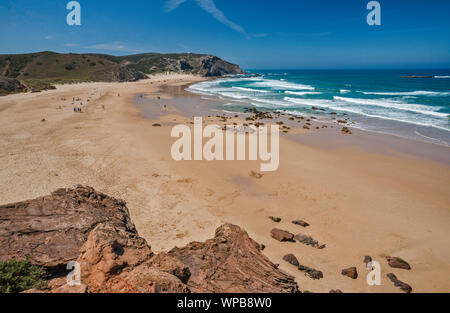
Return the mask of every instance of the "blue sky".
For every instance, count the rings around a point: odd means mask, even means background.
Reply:
[[[67,26],[66,21],[68,0],[0,0],[0,53],[25,53],[45,50],[82,53],[92,52],[122,55],[146,52],[193,52],[214,54],[248,69],[354,68],[450,68],[450,0],[381,0],[382,26],[369,26],[366,22],[368,0],[183,0],[80,0],[82,15],[82,26]]]

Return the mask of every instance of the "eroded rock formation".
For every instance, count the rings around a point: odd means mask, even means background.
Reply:
[[[154,254],[145,240],[139,235],[130,219],[128,210],[125,202],[100,193],[89,187],[76,186],[69,189],[60,189],[48,196],[18,203],[0,206],[0,260],[7,260],[13,258],[22,259],[28,256],[33,263],[43,266],[48,275],[48,289],[44,292],[175,292],[179,293],[194,292],[298,292],[298,287],[293,278],[282,272],[260,252],[260,245],[250,238],[246,232],[237,226],[226,224],[218,228],[214,238],[203,242],[193,242],[182,248],[175,248],[167,253]],[[81,286],[71,287],[66,284],[66,264],[71,261],[78,261],[81,269]]]

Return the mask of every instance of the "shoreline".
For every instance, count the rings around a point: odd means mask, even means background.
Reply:
[[[299,93],[288,90],[282,91],[266,89],[261,89],[257,86],[258,80],[253,88],[251,82],[235,80],[227,84],[227,79],[219,79],[213,84],[200,85],[189,88],[191,93],[221,99],[226,106],[230,105],[236,110],[240,111],[247,105],[264,111],[275,112],[282,112],[299,116],[311,115],[325,123],[334,123],[338,119],[347,120],[348,126],[358,130],[389,135],[427,143],[432,143],[444,146],[450,147],[450,131],[446,122],[446,126],[412,121],[405,118],[396,117],[395,112],[383,115],[358,110],[362,104],[379,108],[387,105],[378,103],[383,101],[401,102],[407,108],[409,104],[403,103],[398,99],[360,98],[366,95],[377,94],[376,92],[348,90],[335,96],[335,91],[329,91],[316,87],[321,92],[311,92],[322,96],[310,99],[303,98],[308,92],[300,92],[301,97],[291,96]],[[279,80],[269,76],[274,74],[269,73],[266,79],[262,78],[264,83],[270,85],[273,80],[274,87],[285,84],[291,84],[283,79]],[[347,109],[345,105],[349,103],[361,103],[357,108]],[[448,94],[448,92],[430,91],[429,94]],[[411,108],[411,112],[421,112],[426,109]],[[449,115],[442,112],[430,112],[430,117],[434,114]],[[429,93],[425,91],[412,91],[411,94],[420,93]],[[278,99],[280,94],[289,95],[282,99]],[[423,104],[410,104],[412,106],[423,106]],[[314,88],[306,84],[304,88]],[[423,99],[416,103],[422,103]],[[392,104],[394,111],[396,106]],[[330,100],[329,95],[334,97]],[[431,105],[428,109],[433,110]],[[408,109],[403,108],[406,113]],[[242,95],[240,90],[244,90]],[[248,86],[243,88],[240,86]],[[397,93],[393,92],[393,96]]]
[[[326,149],[336,149],[344,147],[362,149],[366,151],[391,155],[397,155],[401,157],[407,157],[418,158],[438,162],[450,166],[450,146],[434,142],[420,140],[382,132],[355,128],[348,125],[353,134],[342,136],[340,129],[346,125],[337,123],[330,121],[323,121],[319,122],[314,120],[309,121],[311,124],[310,131],[304,132],[297,124],[289,121],[290,114],[285,113],[284,118],[279,118],[286,125],[295,129],[294,131],[285,135],[281,134],[294,141],[309,146]],[[251,115],[241,112],[226,112],[221,104],[227,102],[214,95],[204,95],[212,100],[204,101],[202,95],[186,90],[192,83],[174,88],[163,84],[157,92],[164,94],[170,106],[175,107],[177,112],[184,117],[190,117],[194,114],[210,115],[217,114],[218,110],[226,116],[232,117],[236,114],[239,115],[240,124],[245,123],[245,118]],[[149,119],[157,119],[161,116],[153,111],[148,111],[147,107],[156,105],[155,99],[137,98],[136,102],[142,116]],[[205,102],[200,106],[200,110],[194,110],[190,107],[186,107],[186,101],[190,105],[200,102]],[[320,131],[316,131],[315,127],[321,127]],[[214,102],[214,107],[207,107]],[[323,125],[327,125],[327,128],[322,128]],[[263,120],[264,122],[272,122],[268,120]]]
[[[273,263],[279,263],[281,270],[294,276],[301,289],[316,292],[327,292],[331,289],[340,289],[344,292],[400,292],[385,276],[393,271],[399,279],[410,284],[415,292],[441,292],[450,290],[450,249],[445,241],[450,235],[450,196],[447,189],[450,179],[449,165],[427,160],[369,151],[356,147],[323,148],[293,141],[288,136],[298,136],[292,131],[280,138],[280,167],[277,172],[267,173],[260,179],[250,177],[251,170],[258,171],[259,162],[174,162],[170,155],[172,124],[191,123],[191,117],[182,116],[176,105],[172,106],[170,98],[158,89],[168,84],[176,89],[203,79],[198,77],[161,75],[136,83],[102,83],[63,87],[40,94],[16,95],[0,98],[0,144],[4,149],[0,156],[1,204],[37,198],[60,188],[78,184],[89,185],[106,194],[126,200],[131,216],[141,236],[147,240],[153,251],[160,252],[195,241],[207,240],[217,227],[225,223],[233,223],[245,229],[253,239],[267,247],[263,252]],[[299,243],[280,243],[270,237],[271,228],[281,228],[291,232],[308,234],[327,246],[321,251]],[[365,282],[366,270],[363,260],[366,254],[382,264],[382,286],[369,287]],[[323,271],[324,279],[312,280],[281,259],[287,253],[294,253],[303,264]],[[149,109],[158,119],[154,120],[142,115],[135,101],[140,94],[154,97],[155,106]],[[403,257],[414,268],[409,271],[389,268],[384,259],[387,255]],[[91,98],[82,114],[74,113],[71,106],[71,97]],[[360,276],[356,281],[340,274],[341,270],[356,265]],[[290,222],[300,218],[312,225],[304,229]],[[281,217],[281,223],[273,223],[268,216]],[[344,138],[355,140],[357,135],[338,134]],[[207,123],[216,123],[218,119],[210,116]],[[161,123],[162,127],[153,127],[153,123]],[[203,110],[200,104],[192,110]],[[323,140],[311,138],[314,143]]]

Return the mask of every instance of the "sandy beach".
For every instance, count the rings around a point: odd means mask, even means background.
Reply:
[[[193,107],[188,104],[208,102],[182,92],[185,86],[205,79],[194,75],[154,75],[148,79],[131,83],[88,83],[57,86],[57,90],[0,97],[0,205],[47,195],[58,188],[79,184],[91,186],[100,191],[126,201],[140,235],[146,239],[154,251],[163,251],[195,241],[203,241],[211,237],[217,227],[228,221],[244,228],[254,240],[266,246],[264,253],[284,271],[296,277],[300,290],[325,293],[338,288],[344,292],[401,292],[385,275],[393,272],[401,280],[410,284],[415,292],[450,292],[450,247],[447,242],[450,237],[450,148],[391,136],[354,130],[352,135],[343,135],[338,127],[307,131],[295,128],[280,137],[280,167],[276,172],[266,172],[260,180],[249,175],[252,171],[259,172],[259,162],[245,161],[173,161],[170,152],[174,139],[169,136],[174,124],[190,124],[202,106]],[[274,227],[311,236],[327,247],[321,250],[298,243],[280,243],[269,236]],[[382,286],[368,286],[366,282],[367,269],[362,261],[367,254],[380,263],[382,268]],[[294,253],[302,264],[322,271],[325,278],[313,281],[281,258],[288,253]],[[392,269],[386,262],[385,256],[398,256],[408,261],[413,270]],[[341,275],[341,269],[357,266],[359,278],[354,280]],[[205,122],[223,125],[211,110],[204,114]],[[301,218],[311,225],[305,228],[290,223]],[[230,118],[227,123],[242,122],[244,116]],[[281,217],[281,223],[273,223],[268,216]],[[82,107],[82,113],[74,113],[74,106]],[[163,126],[154,127],[155,122]]]

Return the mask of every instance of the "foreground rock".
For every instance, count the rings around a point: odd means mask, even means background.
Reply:
[[[224,225],[217,229],[215,237],[203,243],[197,242],[192,243],[183,248],[176,248],[168,253],[154,254],[145,240],[139,235],[130,219],[125,202],[100,193],[89,187],[77,186],[70,189],[60,189],[48,196],[18,203],[0,206],[0,260],[8,260],[12,258],[22,259],[29,255],[31,262],[42,266],[48,275],[48,292],[131,292],[135,293],[148,292],[174,292],[178,293],[193,292],[298,292],[298,287],[293,278],[282,272],[260,252],[260,245],[251,239],[246,232],[237,226],[229,224]],[[80,264],[82,286],[71,287],[66,284],[66,264],[71,261],[76,261]]]
[[[410,265],[404,260],[398,257],[391,257],[390,256],[386,257],[387,260],[389,265],[393,268],[397,268],[409,270],[411,269]]]
[[[283,273],[259,251],[259,244],[252,240],[245,231],[234,225],[227,224],[218,228],[214,238],[203,243],[193,242],[184,247],[171,250],[168,254],[189,267],[191,275],[187,285],[192,292],[277,292],[297,292],[298,290],[293,278]]]
[[[393,282],[395,286],[400,288],[402,290],[407,293],[411,293],[412,291],[412,287],[409,285],[397,279],[397,278],[393,273],[389,273],[388,275],[387,273],[387,277]]]

